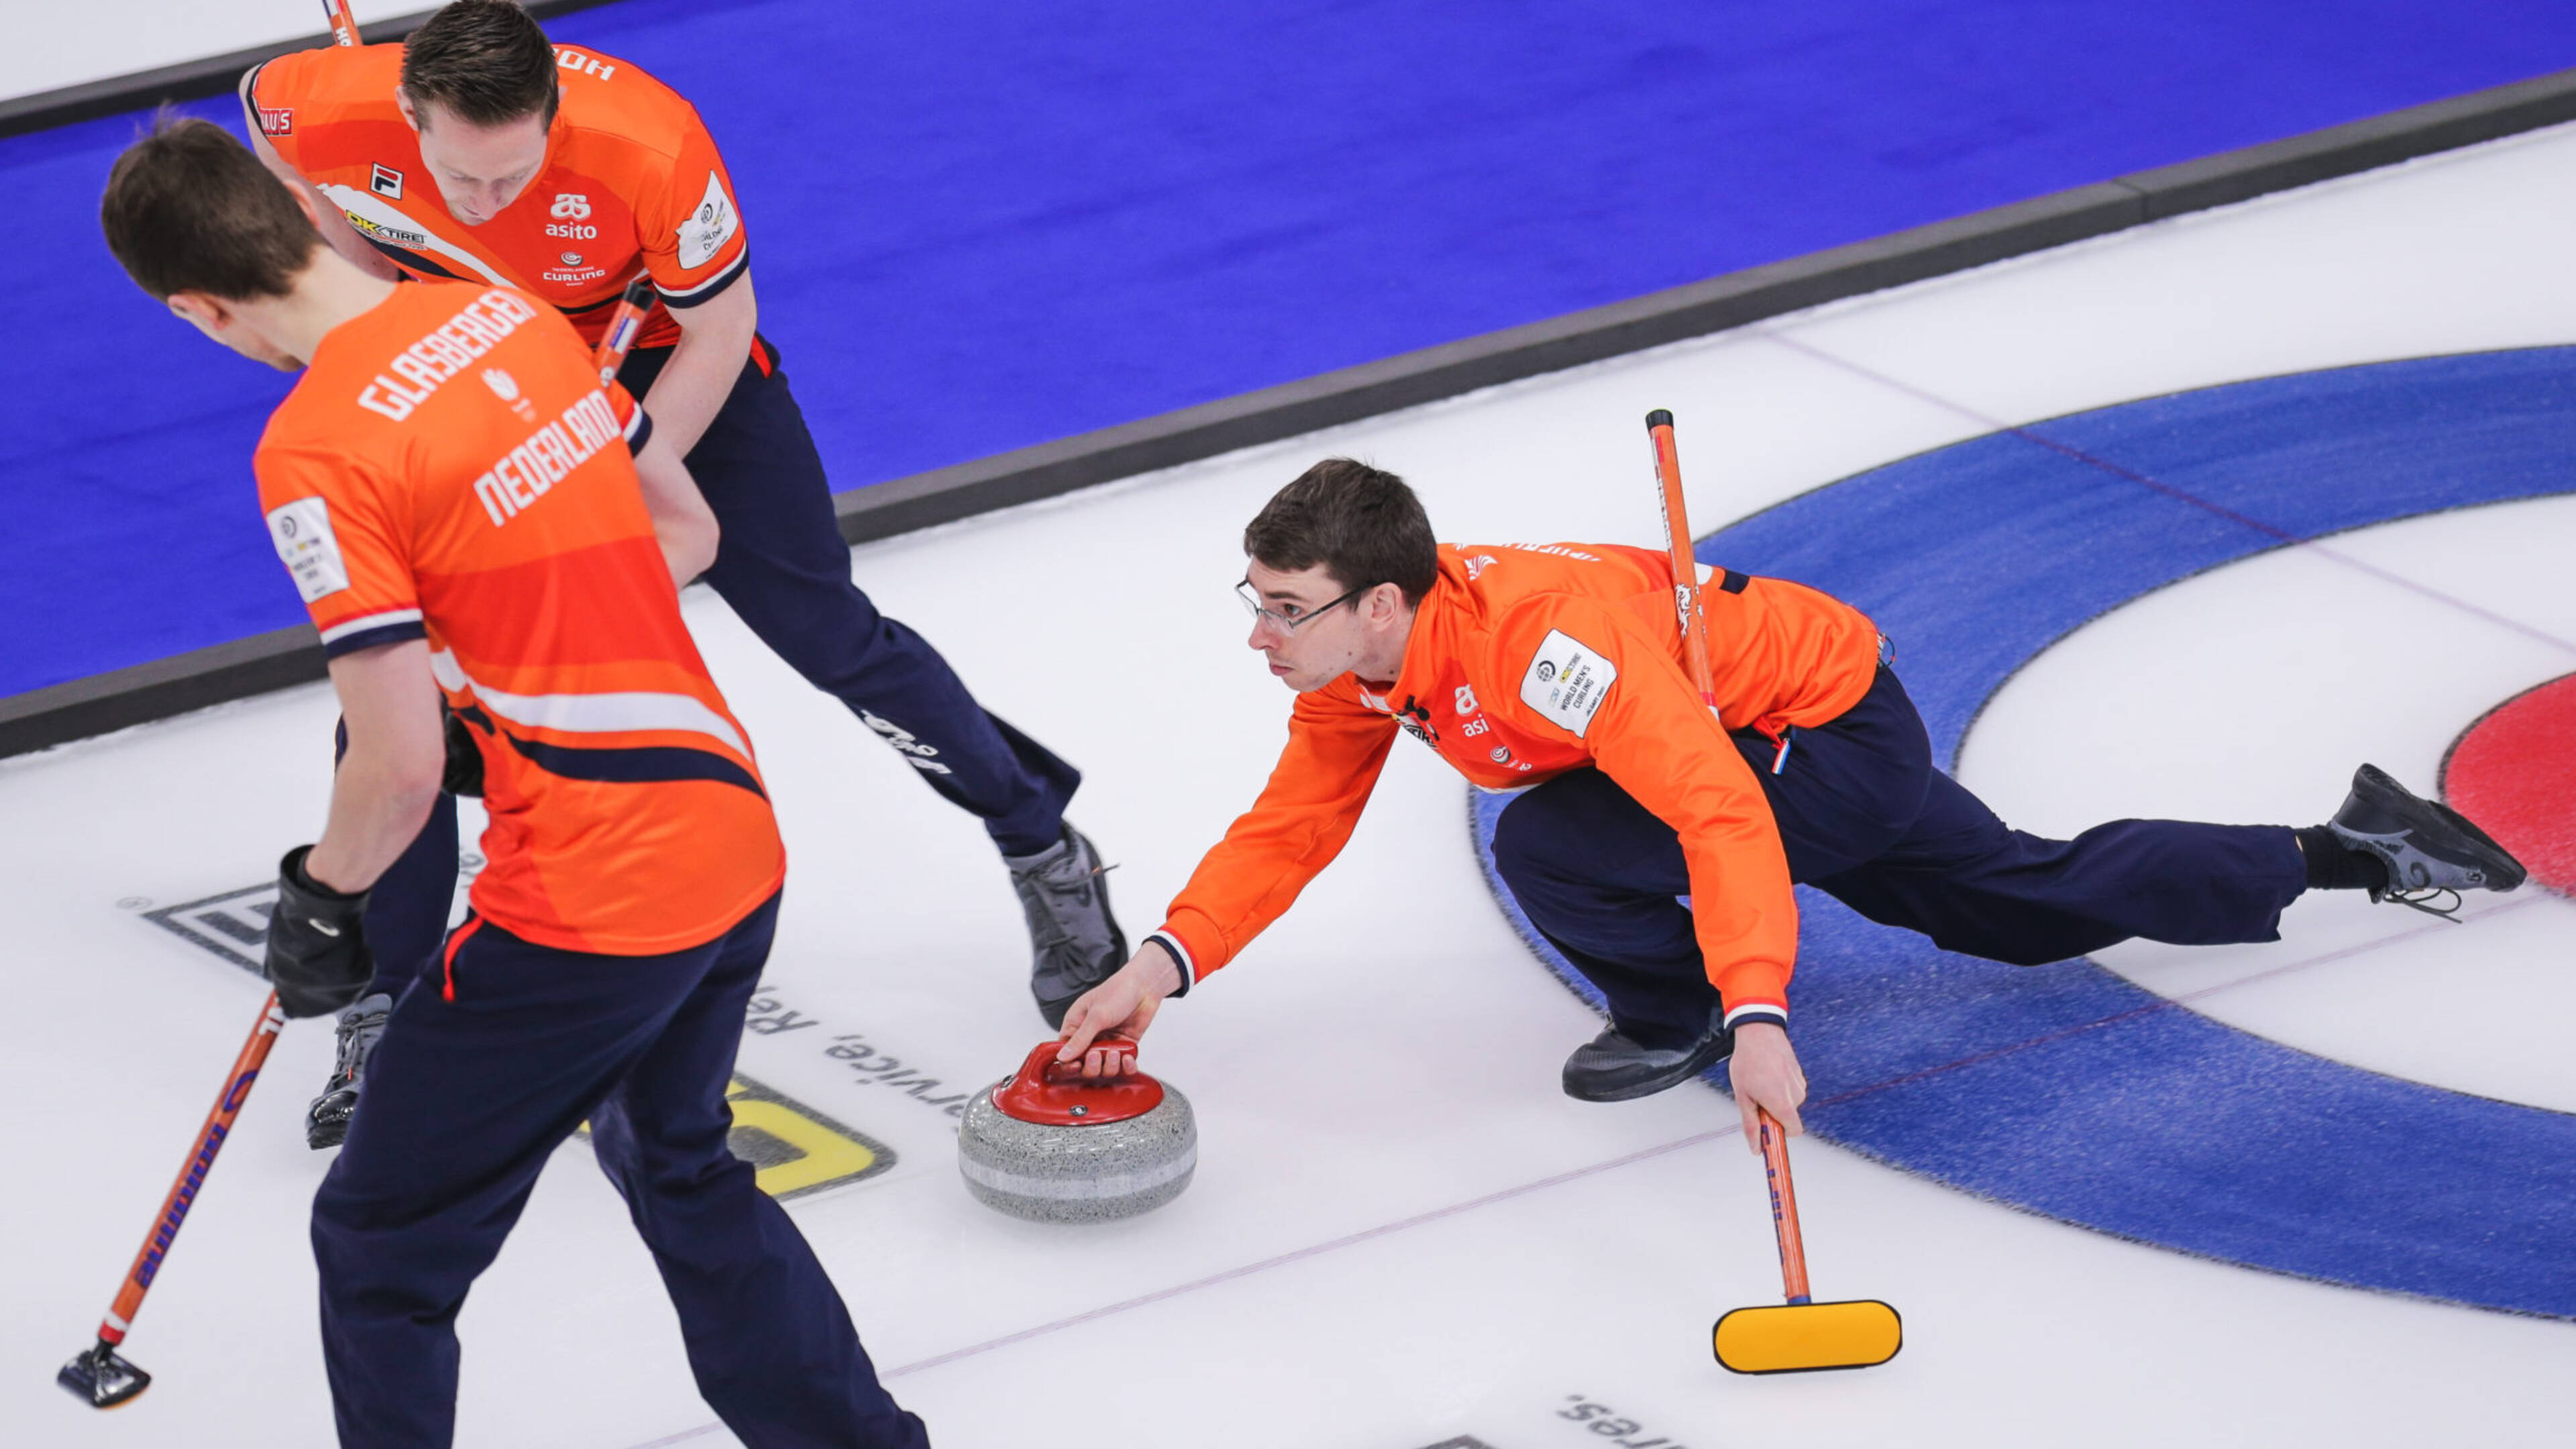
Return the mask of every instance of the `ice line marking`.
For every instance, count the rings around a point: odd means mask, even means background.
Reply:
[[[906,1364],[880,1374],[885,1381],[932,1369],[1285,1266],[1723,1138],[1742,1135],[1740,1121],[1357,1232]],[[1832,1106],[2205,999],[2244,986],[2366,954],[2453,927],[2449,922],[2430,921],[2406,930],[2151,1003],[1954,1061],[1812,1100],[1808,1106]],[[634,1446],[630,1449],[665,1449],[719,1431],[721,1424],[710,1423]],[[2532,895],[2477,914],[2463,922],[2470,925],[2555,897],[2537,890]]]
[[[722,1423],[709,1423],[634,1446],[633,1449],[659,1449],[702,1438],[723,1428]]]
[[[2350,555],[2330,545],[2235,510],[2053,438],[2033,427],[2012,424],[1946,397],[1874,370],[1776,330],[1758,329],[1779,345],[1984,426],[1989,432],[2012,436],[2084,465],[2207,512],[2282,543],[2305,548],[2330,561],[2575,656],[2576,643]]]
[[[1184,1283],[895,1368],[882,1376],[888,1379],[934,1368],[1042,1336],[1391,1235],[1508,1200],[1609,1171],[1740,1132],[1739,1124],[1695,1134],[1471,1199],[1288,1252]]]

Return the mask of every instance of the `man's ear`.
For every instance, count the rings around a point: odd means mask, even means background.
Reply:
[[[219,331],[233,318],[232,310],[221,300],[203,292],[184,291],[171,294],[165,300],[170,312],[212,334]]]
[[[395,98],[398,110],[404,120],[416,134],[423,129],[418,110],[406,90],[398,85],[396,89]]]

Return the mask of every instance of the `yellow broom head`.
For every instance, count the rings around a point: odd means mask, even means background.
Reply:
[[[1713,1333],[1715,1356],[1721,1365],[1736,1372],[1754,1374],[1869,1367],[1886,1362],[1897,1353],[1902,1343],[1901,1318],[1891,1306],[1875,1300],[1779,1305],[1735,1309],[1718,1320]]]

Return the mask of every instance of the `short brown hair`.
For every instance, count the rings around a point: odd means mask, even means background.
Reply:
[[[1243,544],[1247,555],[1269,568],[1291,573],[1320,565],[1346,590],[1393,582],[1410,606],[1417,606],[1438,577],[1437,543],[1419,500],[1399,476],[1347,458],[1331,458],[1316,464],[1274,496],[1246,528]]]
[[[178,292],[198,292],[233,302],[285,296],[323,240],[284,184],[223,127],[206,119],[174,117],[166,112],[156,118],[152,131],[132,144],[114,163],[101,203],[101,226],[111,251],[139,286],[160,301]]]
[[[534,18],[512,0],[456,0],[438,10],[406,39],[399,85],[423,114],[432,102],[466,123],[480,127],[498,126],[537,114],[550,124],[558,105],[558,64],[554,48]]]

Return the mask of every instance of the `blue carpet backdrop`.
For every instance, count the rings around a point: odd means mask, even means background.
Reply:
[[[2134,1240],[2311,1278],[2525,1313],[2576,1318],[2576,1116],[2436,1089],[2299,1052],[2184,1009],[2086,961],[2022,969],[1945,953],[1915,934],[1874,925],[1819,892],[1800,890],[1801,955],[1790,1006],[1811,1090],[1808,1126],[1830,1140],[1979,1195]],[[2085,623],[2167,584],[2299,540],[2439,510],[2567,492],[2576,444],[2576,348],[2416,360],[2270,379],[2121,405],[1958,444],[1859,475],[1744,520],[1699,543],[1700,561],[1814,584],[1863,607],[1898,644],[1897,664],[1946,768],[1983,704],[2026,662]],[[1497,881],[1497,898],[1550,969],[1597,1006],[1599,994],[1532,931]],[[1478,796],[1473,823],[1490,881],[1492,825],[1506,801]]]
[[[840,487],[858,486],[2151,167],[2576,65],[2576,7],[2559,0],[2181,0],[1815,0],[1809,4],[1371,0],[1217,6],[1170,0],[883,0],[627,0],[555,21],[554,34],[643,64],[696,101],[728,154],[750,229],[766,328],[782,347]],[[252,509],[246,456],[285,381],[207,347],[131,291],[96,240],[95,194],[134,119],[117,118],[0,143],[21,290],[0,375],[0,495],[22,530],[0,584],[0,695],[288,625],[301,618]]]

